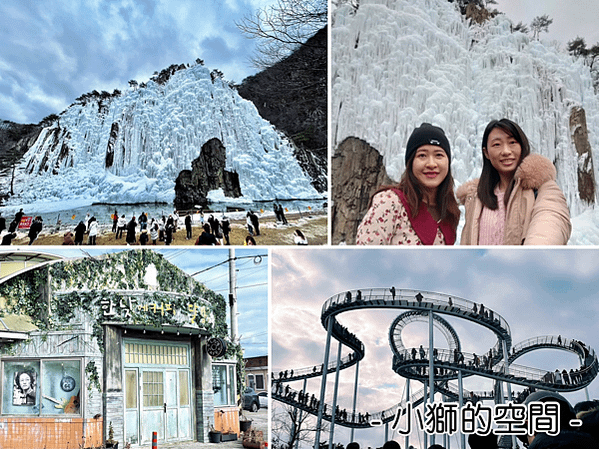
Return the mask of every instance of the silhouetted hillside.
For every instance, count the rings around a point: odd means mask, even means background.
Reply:
[[[326,190],[327,107],[327,29],[325,26],[295,52],[284,60],[265,70],[244,80],[238,88],[239,95],[253,102],[258,109],[261,116],[286,133],[305,154],[297,156],[304,169],[309,171],[314,180],[314,170],[322,171],[321,181],[315,187],[320,191]]]

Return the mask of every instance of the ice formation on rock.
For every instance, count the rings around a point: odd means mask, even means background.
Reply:
[[[177,71],[163,85],[150,80],[145,88],[130,89],[119,96],[77,102],[66,109],[52,125],[44,129],[36,142],[25,155],[19,167],[12,204],[22,204],[106,201],[112,202],[173,201],[175,180],[182,169],[189,169],[204,143],[215,137],[222,141],[227,151],[227,170],[238,172],[244,199],[253,200],[280,198],[316,198],[321,196],[312,186],[293,155],[293,144],[260,116],[252,103],[243,99],[223,80],[217,77],[213,80],[208,69],[200,64]]]
[[[445,0],[362,0],[356,12],[349,6],[338,7],[333,14],[332,41],[332,139],[334,148],[350,135],[362,139],[382,152],[389,176],[398,179],[404,168],[403,156],[406,142],[413,128],[425,121],[444,127],[452,147],[452,169],[457,185],[479,176],[482,165],[481,141],[484,128],[491,119],[509,118],[520,124],[530,140],[533,152],[542,154],[556,163],[558,182],[566,197],[573,217],[584,213],[592,221],[593,210],[579,198],[577,180],[578,159],[571,137],[569,123],[571,108],[578,106],[585,108],[590,145],[595,151],[599,150],[599,97],[594,93],[589,69],[579,60],[575,60],[556,44],[536,41],[521,32],[511,32],[511,20],[501,14],[482,25],[469,24],[452,3]],[[595,179],[599,179],[599,163],[594,163]]]

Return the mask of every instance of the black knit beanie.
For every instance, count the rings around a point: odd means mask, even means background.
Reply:
[[[408,161],[417,150],[420,147],[427,144],[439,146],[445,151],[449,159],[451,160],[451,152],[449,142],[443,130],[439,127],[426,123],[422,123],[419,127],[414,130],[409,138],[406,149],[405,158],[405,162],[407,166]]]

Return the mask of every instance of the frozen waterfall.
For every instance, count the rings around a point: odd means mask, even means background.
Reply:
[[[149,80],[146,87],[128,90],[121,95],[108,98],[96,97],[85,102],[79,101],[67,108],[53,124],[43,130],[36,142],[25,155],[17,172],[14,196],[8,204],[63,203],[67,201],[81,203],[97,201],[112,202],[147,202],[160,201],[173,202],[175,180],[181,170],[190,169],[192,160],[198,157],[202,145],[212,138],[220,138],[227,150],[227,170],[238,172],[243,196],[236,201],[281,198],[316,198],[321,196],[312,186],[309,178],[302,170],[294,156],[292,143],[261,117],[252,103],[243,99],[223,80],[217,77],[213,80],[208,69],[200,64],[174,72],[164,85]]]
[[[423,122],[429,122],[444,128],[450,140],[453,156],[452,168],[457,185],[479,176],[482,165],[481,141],[484,128],[490,120],[506,117],[519,123],[529,138],[533,152],[545,155],[555,163],[558,174],[558,183],[565,193],[573,218],[584,213],[593,221],[594,212],[578,196],[578,157],[572,141],[569,120],[572,106],[585,108],[590,145],[595,151],[595,179],[599,179],[599,100],[593,89],[589,68],[551,43],[539,42],[520,32],[511,32],[511,21],[502,13],[482,25],[469,24],[452,3],[445,0],[362,0],[356,12],[348,5],[337,8],[333,13],[332,42],[332,98],[331,117],[334,148],[349,135],[363,139],[383,153],[387,172],[397,180],[404,168],[403,156],[407,139],[413,128]]]

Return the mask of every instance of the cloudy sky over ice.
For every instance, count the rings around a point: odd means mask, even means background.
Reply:
[[[94,90],[111,92],[115,89],[126,90],[129,80],[147,81],[153,74],[173,64],[192,63],[199,57],[209,69],[218,69],[224,73],[225,79],[238,83],[256,71],[248,61],[255,44],[239,31],[235,24],[258,9],[273,4],[275,0],[98,0],[92,1],[4,0],[0,5],[0,119],[23,123],[36,123],[48,115],[61,112],[79,96]]]
[[[547,33],[541,33],[541,39],[557,40],[565,47],[568,42],[579,36],[585,38],[588,49],[599,42],[599,29],[596,24],[596,19],[599,15],[599,3],[595,0],[578,0],[569,2],[561,0],[496,0],[497,5],[489,5],[490,8],[495,8],[504,13],[515,23],[522,22],[530,28],[530,24],[535,17],[546,15],[554,21],[549,27]]]
[[[599,314],[599,251],[595,249],[510,250],[436,249],[325,249],[306,251],[277,248],[272,253],[272,365],[274,371],[312,366],[323,362],[326,333],[320,322],[321,306],[329,296],[351,289],[394,286],[398,288],[417,289],[450,294],[483,304],[503,317],[509,323],[514,344],[536,336],[554,335],[581,340],[595,349],[599,348],[597,325]],[[365,344],[366,355],[360,366],[359,377],[358,409],[364,411],[379,411],[392,407],[404,393],[405,381],[391,370],[392,355],[389,345],[389,326],[400,312],[360,310],[341,314],[338,319]],[[465,352],[485,353],[497,341],[490,331],[449,316],[448,321],[456,329]],[[548,370],[577,368],[578,359],[573,353],[547,349],[530,353],[518,359],[519,365]],[[406,346],[428,344],[428,323],[412,323],[403,330],[402,338]],[[356,369],[351,368],[341,373],[340,406],[351,411],[351,393]],[[380,446],[383,442],[383,429],[379,428],[375,431],[358,431],[355,438],[363,445]],[[465,378],[464,387],[471,390],[491,390],[493,382],[480,378]],[[336,442],[349,443],[349,431],[336,426]],[[583,390],[565,395],[573,404],[586,399]],[[589,388],[590,398],[599,398],[599,380],[595,380]],[[318,394],[319,381],[309,380],[308,391]],[[329,376],[328,395],[332,399],[332,380],[335,376]],[[337,343],[332,345],[331,357],[336,356]],[[440,347],[448,347],[438,334]],[[414,381],[411,387],[413,392],[420,388]],[[301,381],[290,386],[301,390]]]

